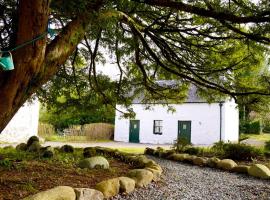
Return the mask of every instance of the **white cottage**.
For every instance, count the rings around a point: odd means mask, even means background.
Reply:
[[[38,130],[39,110],[39,103],[36,99],[35,101],[25,103],[18,111],[0,135],[0,142],[11,143],[15,143],[26,142],[28,138],[34,135],[38,135]]]
[[[116,110],[114,140],[116,141],[140,143],[159,144],[171,144],[178,138],[184,138],[195,145],[210,145],[219,141],[238,141],[239,133],[239,121],[237,104],[232,100],[228,100],[209,104],[205,101],[199,98],[196,94],[196,90],[192,89],[189,93],[188,97],[185,103],[181,104],[170,104],[175,108],[175,112],[169,112],[167,107],[162,104],[153,104],[150,110],[145,108],[145,104],[141,104],[140,102],[134,102],[132,105],[133,110],[136,114],[135,119],[127,119],[122,117],[122,113]],[[117,104],[117,110],[126,110],[123,106]]]

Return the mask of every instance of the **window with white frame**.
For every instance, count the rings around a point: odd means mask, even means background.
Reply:
[[[153,132],[154,134],[158,134],[161,135],[162,133],[162,122],[164,121],[160,120],[154,120]]]

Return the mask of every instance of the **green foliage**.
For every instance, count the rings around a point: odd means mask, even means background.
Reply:
[[[188,147],[182,152],[187,153],[193,155],[198,155],[200,152],[200,148],[196,147]]]
[[[219,142],[214,144],[212,148],[212,149],[215,153],[221,157],[236,160],[244,160],[251,161],[251,160],[263,157],[263,153],[264,153],[262,150],[257,148],[250,145],[238,143],[237,144],[229,143]]]
[[[173,148],[176,152],[183,152],[190,144],[187,139],[178,139],[174,141]]]
[[[42,107],[40,114],[40,121],[46,123],[52,124],[56,129],[62,130],[72,125],[80,125],[99,122],[114,123],[114,110],[112,106],[105,104],[103,98],[98,95],[95,91],[90,89],[86,87],[87,82],[86,75],[82,75],[81,79],[77,86],[73,85],[66,80],[61,78],[62,77],[57,77],[52,81],[52,85],[44,91],[39,93],[40,100],[45,103],[46,106]],[[109,93],[111,89],[111,83],[108,77],[104,76],[100,76],[98,81],[101,81],[103,86],[102,89],[104,93]],[[69,84],[69,87],[64,86]]]
[[[7,169],[11,169],[12,165],[12,161],[11,161],[7,158],[0,160],[0,167],[7,168]]]
[[[249,138],[249,136],[245,134],[240,134],[239,141],[240,142]]]
[[[260,121],[256,121],[252,122],[241,122],[240,125],[240,131],[241,133],[254,134],[260,134],[261,132],[261,126]]]
[[[265,144],[264,148],[265,150],[270,152],[270,141],[266,141]]]

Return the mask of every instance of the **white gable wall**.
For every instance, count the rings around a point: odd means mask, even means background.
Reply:
[[[140,120],[140,143],[149,143],[160,144],[173,143],[173,141],[177,139],[178,127],[178,121],[191,121],[191,143],[197,145],[207,145],[212,144],[220,140],[220,108],[219,103],[208,104],[206,103],[186,103],[180,104],[171,105],[175,108],[176,112],[172,113],[167,111],[167,108],[162,105],[152,105],[151,110],[144,110],[144,104],[133,104],[132,107],[136,114],[135,120]],[[115,134],[114,139],[117,141],[129,142],[129,119],[120,118],[121,114],[120,112],[116,112],[115,127]],[[153,134],[153,120],[163,120],[163,135],[157,135]],[[224,122],[223,126],[228,128],[226,129],[224,128],[222,135],[222,139],[234,138],[226,135],[228,129],[233,135],[234,132],[229,129],[234,127],[229,127],[229,124]],[[230,112],[233,112],[233,110],[228,110],[226,115],[224,110],[227,108],[224,103],[222,108],[223,114],[223,119],[230,118]],[[123,106],[117,105],[117,109],[125,110]]]
[[[28,138],[34,135],[37,135],[38,131],[39,110],[39,103],[38,101],[34,101],[31,103],[25,103],[18,111],[0,135],[0,142],[17,143],[22,142],[26,142]]]
[[[223,137],[222,137],[224,141],[238,141],[239,137],[239,114],[237,104],[232,101],[228,101],[222,106],[224,106],[223,111],[224,112],[222,118],[223,116]]]

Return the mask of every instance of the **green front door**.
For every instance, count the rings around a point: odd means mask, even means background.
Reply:
[[[178,121],[178,139],[186,139],[190,144],[191,142],[191,121]]]
[[[138,120],[130,120],[129,138],[129,142],[135,143],[139,143],[139,137],[140,121]]]

